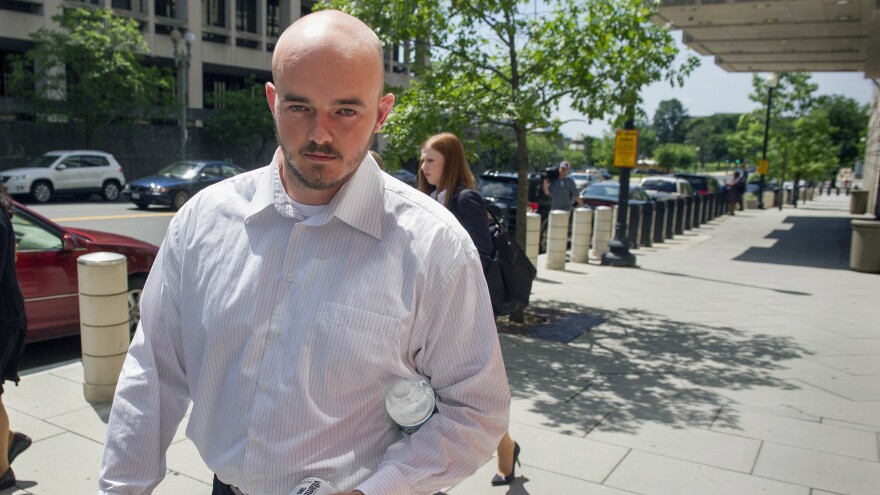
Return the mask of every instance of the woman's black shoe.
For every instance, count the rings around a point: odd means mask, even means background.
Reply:
[[[495,474],[491,481],[491,486],[501,486],[506,485],[510,485],[515,477],[515,473],[516,465],[521,465],[519,459],[520,450],[520,446],[515,442],[513,457],[513,464],[512,469],[510,475],[502,477],[501,475]]]
[[[32,439],[26,435],[19,432],[16,432],[13,437],[13,441],[8,450],[8,461],[10,465],[16,457],[28,448],[29,448],[32,443]]]
[[[12,487],[14,486],[16,481],[14,473],[11,467],[0,477],[0,490]]]

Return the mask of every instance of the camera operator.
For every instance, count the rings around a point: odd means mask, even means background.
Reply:
[[[576,202],[579,207],[583,207],[583,202],[580,197],[574,180],[568,177],[570,169],[570,163],[567,161],[562,161],[557,169],[551,169],[545,170],[545,177],[543,183],[544,193],[551,197],[551,210],[558,210],[571,211],[572,205]]]

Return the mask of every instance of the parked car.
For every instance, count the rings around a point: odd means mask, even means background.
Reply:
[[[693,190],[689,182],[685,179],[672,176],[658,176],[656,177],[648,177],[641,180],[640,187],[653,199],[658,199],[673,198],[689,196],[693,194]]]
[[[584,172],[572,172],[567,175],[573,179],[579,192],[581,191],[595,181],[595,176],[591,174]]]
[[[140,318],[139,305],[140,295],[150,269],[158,252],[158,247],[129,237],[91,230],[63,227],[42,216],[17,202],[13,202],[14,212],[12,219],[13,228],[18,247],[16,270],[25,299],[25,307],[28,320],[27,342],[78,334],[80,327],[77,266],[77,257],[94,252],[111,252],[123,254],[127,259],[128,283],[129,323],[133,330]]]
[[[389,174],[407,184],[413,187],[418,187],[417,182],[417,176],[411,172],[407,170],[403,169],[399,169],[388,173]]]
[[[178,210],[195,194],[204,188],[245,171],[242,167],[228,162],[198,160],[200,161],[183,161],[174,163],[162,169],[154,175],[144,177],[131,181],[124,191],[138,208],[145,209],[153,204],[170,206],[174,212]]]
[[[498,208],[502,212],[507,212],[506,218],[500,218],[511,235],[515,235],[517,213],[518,175],[513,172],[487,171],[479,177],[477,188],[489,206]],[[547,220],[550,209],[550,196],[543,193],[543,175],[539,173],[530,173],[528,179],[529,183],[527,197],[529,210],[541,215],[541,237],[539,245],[542,252],[546,249],[546,234]]]
[[[682,178],[688,181],[691,185],[694,194],[705,195],[716,193],[720,191],[720,184],[717,178],[713,176],[704,174],[682,173],[675,173],[674,176],[678,178]]]
[[[620,186],[618,181],[603,181],[594,183],[581,192],[580,196],[584,203],[593,209],[602,206],[614,207],[619,203]],[[629,190],[628,202],[634,204],[643,204],[652,201],[651,197],[639,186],[631,186]]]
[[[86,150],[49,151],[24,167],[7,170],[0,173],[0,180],[10,194],[17,197],[29,196],[38,203],[46,203],[55,196],[64,195],[74,195],[81,198],[86,198],[97,192],[107,201],[114,201],[118,199],[121,191],[126,182],[122,168],[112,154],[100,151]]]

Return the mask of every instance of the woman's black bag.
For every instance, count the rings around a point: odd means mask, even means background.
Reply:
[[[529,305],[529,300],[532,283],[536,276],[537,270],[523,251],[509,235],[489,207],[488,211],[491,217],[490,232],[492,237],[494,252],[487,265],[485,274],[495,315],[507,315],[525,308]]]

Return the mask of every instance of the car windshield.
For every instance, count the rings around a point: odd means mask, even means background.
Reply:
[[[676,192],[675,183],[670,181],[652,180],[648,180],[641,184],[642,189],[651,190],[662,192]]]
[[[58,156],[52,155],[44,155],[35,159],[28,164],[27,167],[40,168],[46,168],[53,164],[58,158]]]
[[[517,198],[517,182],[501,182],[485,180],[481,178],[478,185],[479,191],[484,198],[491,197]]]
[[[583,191],[583,196],[599,196],[612,197],[617,198],[619,195],[619,185],[615,184],[593,184]]]
[[[194,163],[181,162],[177,162],[162,169],[156,174],[163,177],[168,177],[184,179],[189,179],[195,177],[199,168],[199,165]]]

